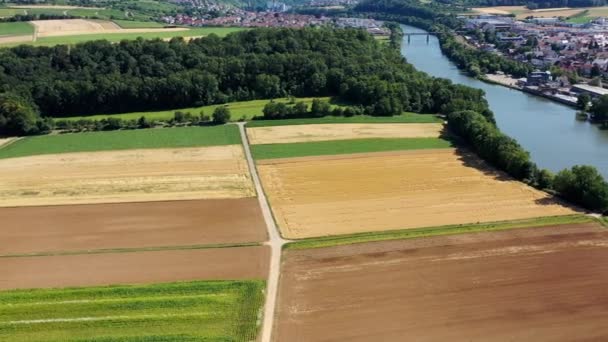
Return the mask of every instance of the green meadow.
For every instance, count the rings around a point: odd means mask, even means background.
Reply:
[[[99,120],[110,117],[128,120],[138,119],[143,116],[150,120],[168,120],[174,117],[174,112],[179,111],[195,115],[199,115],[202,110],[206,115],[211,116],[214,110],[218,107],[224,106],[230,109],[231,115],[231,119],[235,121],[242,118],[249,120],[254,117],[263,115],[263,107],[272,100],[257,100],[234,102],[223,104],[211,105],[168,110],[162,111],[136,112],[117,114],[104,114],[88,116],[81,116],[62,118],[56,118],[59,120],[66,120],[75,121],[83,119]],[[309,106],[315,98],[296,98],[296,101],[306,102]],[[284,98],[280,99],[274,99],[273,101],[277,102],[288,103],[289,99]],[[319,98],[323,100],[329,100],[329,98]]]
[[[273,144],[251,145],[253,155],[255,159],[269,159],[311,156],[362,153],[422,149],[448,148],[452,147],[452,143],[448,141],[437,138],[391,138],[387,139],[377,138],[371,139],[359,139],[328,141],[307,142],[280,144]]]
[[[164,128],[148,129],[93,132],[26,137],[0,149],[0,159],[36,155],[78,152],[86,152],[112,150],[169,148],[241,144],[238,127],[234,125],[223,125],[221,126]]]

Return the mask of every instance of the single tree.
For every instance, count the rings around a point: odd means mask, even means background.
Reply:
[[[231,120],[230,119],[231,116],[229,108],[225,106],[219,106],[214,110],[213,115],[213,123],[216,124],[224,124]]]

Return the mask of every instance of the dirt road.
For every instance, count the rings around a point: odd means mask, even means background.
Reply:
[[[260,181],[255,164],[253,160],[247,135],[245,131],[245,123],[238,123],[246,158],[262,212],[267,227],[269,239],[267,243],[271,249],[271,256],[268,274],[264,312],[261,335],[261,342],[270,342],[272,338],[273,326],[275,315],[275,311],[278,294],[278,286],[280,275],[282,246],[288,242],[281,237],[275,223],[267,200]]]

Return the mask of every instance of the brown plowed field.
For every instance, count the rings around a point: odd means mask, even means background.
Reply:
[[[608,231],[591,224],[573,226],[520,229],[510,231],[376,243],[310,250],[287,251],[284,257],[275,337],[275,341],[526,341],[608,341]]]
[[[258,161],[258,169],[279,227],[287,238],[302,238],[329,235],[483,222],[488,222],[570,214],[574,211],[557,203],[548,194],[536,190],[492,170],[472,154],[461,150],[442,149],[302,158],[267,160]]]
[[[6,159],[0,160],[0,207],[78,204],[131,202],[223,198],[239,198],[255,196],[255,192],[241,145],[229,145],[197,148],[161,149],[58,154]]]
[[[152,283],[196,280],[263,279],[267,278],[270,249],[265,246],[249,247],[213,249],[164,251],[102,254],[90,254],[63,256],[25,257],[0,257],[0,289],[68,287],[79,286],[96,286],[118,284]]]
[[[0,208],[0,221],[2,225],[0,232],[0,255],[51,252],[80,251],[96,249],[199,245],[227,243],[260,242],[266,240],[265,226],[257,199],[253,198],[238,199],[181,201],[113,204],[13,208]]]
[[[321,141],[374,138],[408,138],[439,137],[443,129],[443,124],[437,123],[427,123],[419,124],[415,123],[403,124],[390,124],[318,124],[283,126],[257,127],[247,129],[248,137],[251,144],[267,144]]]

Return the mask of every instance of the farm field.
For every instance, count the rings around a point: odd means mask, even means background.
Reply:
[[[200,37],[212,34],[222,36],[244,29],[236,27],[208,27],[194,28],[182,27],[166,28],[160,23],[125,20],[110,21],[106,20],[72,19],[64,20],[39,20],[28,22],[20,22],[0,23],[0,45],[9,47],[23,43],[39,46],[51,46],[61,44],[74,44],[88,41],[105,39],[111,42],[116,42],[126,39],[134,39],[141,37],[148,39],[169,39],[175,37]]]
[[[138,30],[146,30],[146,32],[134,32],[130,29],[126,29],[116,33],[109,33],[88,34],[65,36],[41,37],[31,44],[37,46],[51,46],[63,44],[71,45],[96,40],[106,40],[110,42],[118,42],[124,40],[133,40],[140,37],[144,39],[170,39],[175,37],[192,38],[202,37],[214,34],[220,37],[224,37],[231,33],[243,30],[243,28],[235,27],[202,27],[183,30],[159,29],[135,29]],[[156,30],[151,32],[148,30]]]
[[[30,35],[34,33],[34,26],[27,22],[0,22],[0,37],[6,36],[23,35]]]
[[[170,250],[83,254],[73,255],[0,257],[0,269],[2,276],[0,280],[0,290],[39,288],[54,288],[109,285],[118,284],[145,284],[163,282],[206,280],[266,279],[270,254],[270,249],[266,246],[178,250]]]
[[[299,143],[277,144],[252,145],[251,149],[254,157],[258,160],[267,159],[290,158],[331,155],[393,151],[447,148],[452,146],[451,142],[437,138],[375,138],[371,139],[356,139],[329,141],[303,142]]]
[[[173,118],[176,111],[187,113],[198,116],[202,110],[207,115],[211,116],[213,112],[217,107],[226,106],[231,111],[232,120],[237,120],[242,118],[251,119],[254,117],[263,115],[263,108],[271,100],[254,100],[250,101],[242,101],[223,104],[168,110],[164,111],[144,112],[137,112],[118,114],[104,114],[88,116],[83,116],[60,118],[56,118],[62,120],[77,121],[82,119],[99,120],[111,117],[126,120],[136,120],[143,116],[150,120],[168,120]],[[296,98],[296,101],[304,102],[310,106],[315,98]],[[284,98],[279,99],[272,100],[280,103],[288,103],[290,99]],[[321,100],[331,100],[327,97],[320,97]]]
[[[117,150],[173,148],[215,146],[237,144],[241,143],[238,128],[231,125],[221,125],[223,126],[199,127],[189,127],[115,131],[36,136],[24,138],[10,145],[0,149],[0,159],[38,155],[79,152],[89,152]]]
[[[261,144],[293,143],[304,142],[358,139],[385,138],[439,138],[443,130],[443,124],[418,124],[414,123],[402,124],[370,124],[344,123],[342,124],[317,124],[285,126],[272,126],[248,128],[247,131],[250,143],[254,145]]]
[[[86,153],[73,153],[0,160],[0,177],[4,180],[0,185],[0,207],[132,202],[203,199],[238,198],[255,196],[255,191],[241,145],[220,146],[197,148],[135,150]]]
[[[292,119],[270,120],[254,120],[247,123],[247,128],[279,126],[305,125],[318,124],[360,123],[375,124],[386,123],[443,123],[444,121],[436,115],[428,114],[421,114],[405,112],[402,115],[377,117],[373,116],[362,115],[350,117],[340,117],[328,116],[320,118],[304,118]]]
[[[199,281],[197,282],[167,283],[162,284],[39,290],[0,292],[0,302],[4,308],[0,321],[0,340],[7,341],[133,341],[199,341],[203,340],[226,341],[254,341],[257,332],[256,319],[263,301],[264,281]]]
[[[29,22],[35,27],[37,38],[64,36],[82,35],[99,33],[103,34],[126,33],[143,33],[164,32],[185,31],[189,29],[185,28],[138,28],[126,30],[112,21],[95,20],[77,19],[68,19],[64,20],[38,20]]]
[[[437,237],[305,250],[288,250],[284,253],[274,341],[314,341],[326,339],[330,334],[333,340],[368,341],[372,335],[374,340],[391,341],[404,339],[419,341],[565,341],[580,340],[599,341],[608,339],[608,326],[604,323],[608,310],[608,232],[594,223]]]
[[[436,149],[363,154],[258,160],[258,170],[279,227],[286,238],[295,239],[333,235],[483,222],[488,222],[574,214],[574,210],[560,204],[548,194],[536,190],[493,170],[471,153],[461,149]]]
[[[505,15],[514,14],[519,19],[523,19],[530,16],[537,17],[571,17],[580,14],[588,9],[585,8],[552,8],[532,10],[529,9],[524,6],[497,6],[493,7],[487,7],[473,8],[472,11],[482,14],[492,14]]]
[[[124,29],[141,28],[162,28],[166,25],[165,24],[157,22],[143,21],[121,20],[112,20],[113,22],[119,26]]]
[[[81,253],[85,251],[97,251],[101,252],[130,249],[181,247],[188,246],[205,246],[215,244],[234,244],[266,241],[266,227],[256,198],[183,201],[64,206],[7,208],[0,209],[0,221],[4,227],[0,232],[0,256],[12,255]]]

